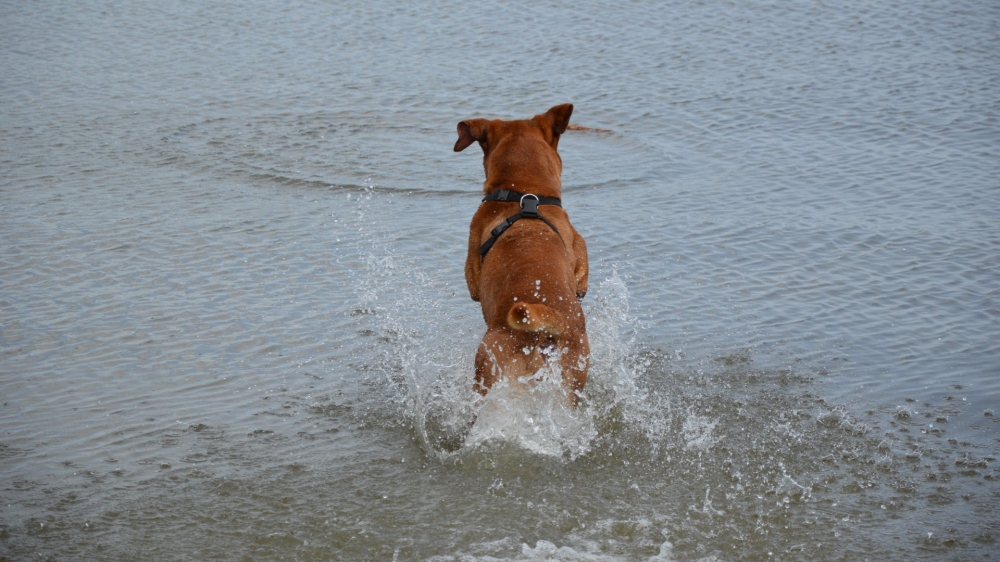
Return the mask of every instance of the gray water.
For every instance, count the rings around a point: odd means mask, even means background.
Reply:
[[[1000,551],[1000,122],[1000,6],[989,1],[501,4],[361,2],[109,2],[1,2],[0,14],[0,560],[966,560],[995,559]],[[526,397],[498,388],[482,403],[471,392],[473,354],[484,325],[462,277],[468,224],[478,204],[483,172],[477,148],[454,154],[455,123],[469,117],[524,118],[565,102],[575,103],[573,123],[612,131],[570,131],[562,139],[564,205],[589,246],[593,274],[585,306],[593,351],[591,376],[580,410],[565,412],[544,383]]]

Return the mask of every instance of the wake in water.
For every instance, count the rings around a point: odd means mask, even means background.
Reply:
[[[624,423],[641,427],[644,432],[653,435],[669,425],[664,404],[654,404],[637,383],[649,366],[637,358],[635,339],[637,319],[631,314],[627,287],[615,268],[598,284],[585,305],[592,353],[588,381],[578,408],[567,407],[558,366],[548,365],[524,381],[499,381],[484,398],[473,391],[473,359],[484,328],[478,307],[465,304],[464,286],[458,291],[442,277],[422,269],[414,260],[397,254],[390,244],[378,248],[365,258],[365,278],[358,281],[362,310],[374,324],[378,361],[375,370],[389,382],[389,401],[399,406],[399,414],[411,423],[421,445],[430,457],[459,461],[467,455],[496,447],[515,447],[546,457],[576,458],[589,452],[602,426]]]

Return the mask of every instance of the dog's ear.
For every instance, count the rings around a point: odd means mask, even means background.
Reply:
[[[554,137],[557,138],[566,131],[569,124],[570,117],[575,106],[568,103],[555,106],[548,110],[543,116],[544,122],[547,122],[551,127]]]
[[[488,121],[485,119],[471,119],[459,122],[457,127],[458,139],[454,146],[454,151],[458,152],[462,151],[476,141],[482,143],[486,142],[487,138]]]

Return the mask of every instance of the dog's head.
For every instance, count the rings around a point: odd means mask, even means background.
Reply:
[[[458,138],[454,146],[455,153],[461,151],[477,141],[484,152],[484,168],[486,175],[485,189],[489,192],[491,185],[508,187],[510,183],[537,183],[540,177],[554,178],[557,183],[561,174],[562,164],[557,150],[559,138],[567,129],[573,109],[573,104],[561,104],[553,107],[543,114],[537,115],[530,119],[507,121],[500,120],[474,119],[461,121],[457,126]]]

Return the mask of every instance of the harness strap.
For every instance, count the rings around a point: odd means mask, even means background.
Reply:
[[[524,194],[509,190],[500,190],[484,197],[483,202],[490,201],[520,202],[521,211],[507,218],[491,231],[491,236],[485,243],[480,246],[479,251],[482,260],[502,234],[516,222],[523,218],[529,218],[542,220],[547,225],[558,235],[565,246],[565,242],[560,233],[550,221],[538,214],[538,206],[542,204],[556,205],[561,207],[561,202],[558,198],[540,197],[533,194]]]

